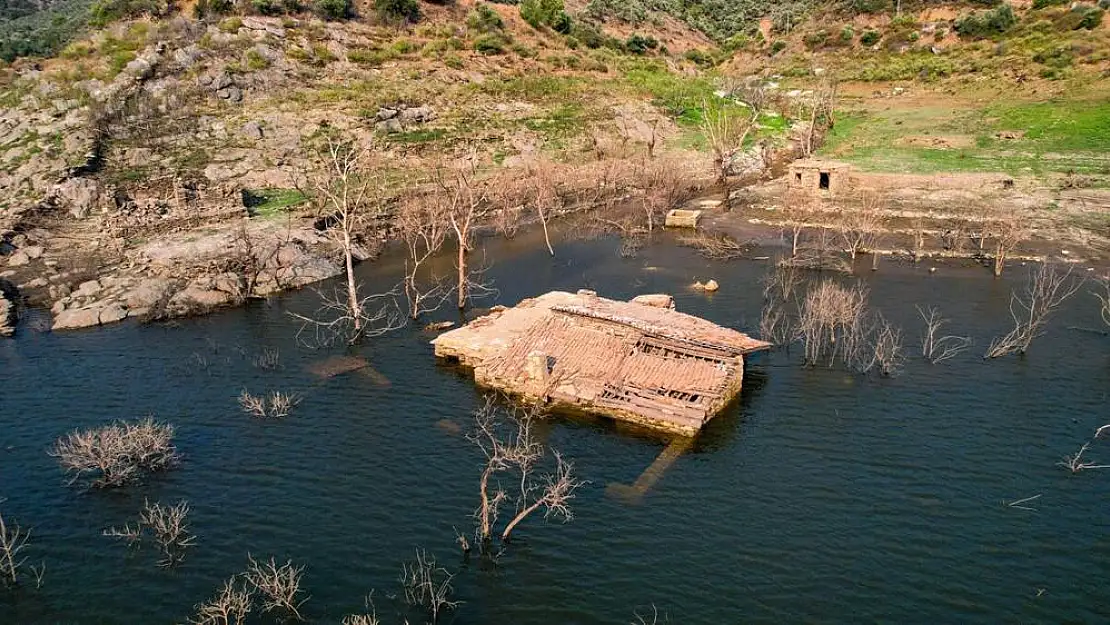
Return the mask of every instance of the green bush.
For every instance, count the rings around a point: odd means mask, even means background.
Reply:
[[[854,29],[850,26],[844,26],[840,32],[840,40],[845,43],[850,43],[854,38],[855,34]]]
[[[354,15],[353,0],[314,0],[314,9],[323,19],[336,21],[349,18]],[[419,18],[419,11],[417,6],[414,20]]]
[[[984,38],[1004,33],[1012,27],[1018,21],[1011,6],[1007,3],[990,10],[974,12],[963,16],[956,20],[955,29],[961,37],[970,38]]]
[[[520,5],[520,15],[529,25],[536,29],[546,26],[559,33],[568,34],[572,31],[573,25],[572,20],[565,10],[563,0],[524,0]]]
[[[1078,4],[1072,7],[1071,13],[1078,17],[1077,24],[1073,29],[1075,30],[1082,29],[1092,30],[1101,25],[1102,19],[1105,11],[1097,6],[1082,4]]]
[[[494,55],[503,54],[508,43],[504,37],[498,34],[486,34],[477,38],[474,43],[474,50],[482,54],[489,55]]]
[[[0,59],[10,62],[19,57],[36,56],[51,56],[61,50],[82,32],[87,24],[89,16],[88,9],[92,0],[68,0],[60,3],[56,3],[46,10],[21,15],[0,0]],[[5,9],[11,12],[4,15]]]
[[[627,51],[639,55],[643,55],[650,51],[658,49],[659,45],[659,41],[653,37],[649,36],[644,36],[634,32],[626,41],[624,46]]]
[[[90,24],[99,27],[104,26],[114,21],[144,15],[150,15],[154,17],[160,17],[169,11],[169,2],[165,0],[98,0],[90,7]]]
[[[811,49],[815,49],[824,46],[829,37],[829,31],[822,29],[815,32],[805,35],[803,39],[806,46]]]
[[[263,15],[277,15],[283,12],[283,6],[276,0],[251,0],[251,5],[254,10],[255,11]]]
[[[1034,0],[1032,5],[1033,9],[1041,9],[1049,7],[1069,4],[1070,0]]]
[[[488,5],[484,3],[478,3],[475,8],[469,15],[467,19],[467,27],[479,33],[488,33],[503,30],[505,24],[499,14]]]
[[[421,15],[419,5],[417,0],[374,0],[374,6],[379,16],[386,20],[415,22],[419,20]]]
[[[869,29],[862,34],[860,38],[860,44],[867,47],[877,44],[881,39],[881,35],[878,31]]]
[[[775,40],[770,49],[770,54],[773,56],[786,49],[787,45],[786,41],[780,40]]]
[[[604,34],[598,26],[590,22],[579,20],[573,23],[571,35],[567,40],[569,48],[576,49],[578,42],[590,49],[607,48],[618,50],[622,48],[622,43],[614,37]]]
[[[892,0],[850,0],[849,7],[851,12],[861,14],[871,14],[884,13],[888,11],[892,8]]]

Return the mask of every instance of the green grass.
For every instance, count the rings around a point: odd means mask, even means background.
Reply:
[[[447,130],[440,128],[430,128],[426,129],[419,129],[394,133],[387,136],[388,140],[395,143],[412,144],[430,143],[444,139],[447,135]]]
[[[946,107],[893,108],[869,113],[860,111],[840,115],[818,154],[823,157],[849,162],[866,171],[913,173],[972,172],[1000,172],[1016,175],[1043,176],[1054,173],[1110,174],[1110,102],[1099,99],[1044,102],[1011,102],[991,105],[981,109]],[[950,147],[910,144],[908,138],[950,140]],[[1017,131],[1025,133],[1020,139],[1004,139],[997,136],[998,131]]]
[[[266,218],[270,218],[282,215],[291,208],[305,202],[307,198],[302,192],[296,189],[274,188],[264,188],[266,189],[244,190],[245,202],[251,214]]]

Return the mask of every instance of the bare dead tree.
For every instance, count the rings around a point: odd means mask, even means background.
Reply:
[[[562,209],[562,202],[553,168],[547,160],[542,160],[529,167],[528,174],[534,186],[533,195],[531,199],[541,223],[546,245],[550,255],[554,258],[555,254],[551,242],[548,227],[548,216],[557,210]]]
[[[934,365],[952,358],[958,355],[970,347],[971,343],[970,337],[943,334],[943,328],[948,324],[948,320],[944,318],[936,307],[923,308],[917,305],[919,314],[926,325],[921,338],[921,353],[923,358]]]
[[[275,560],[272,556],[268,561],[258,562],[248,554],[249,565],[243,575],[245,580],[262,598],[262,612],[277,612],[300,621],[304,620],[299,610],[308,597],[300,598],[302,592],[300,587],[304,566],[297,567],[289,560],[279,567]]]
[[[703,101],[701,130],[712,153],[718,182],[724,183],[729,176],[732,159],[743,147],[745,141],[753,128],[759,116],[759,110],[754,105],[750,109],[750,114],[743,117],[735,110],[725,105],[712,105],[707,101]]]
[[[867,192],[861,192],[859,198],[859,210],[851,209],[840,211],[837,227],[852,261],[856,258],[859,253],[872,249],[876,239],[882,228],[884,220],[883,211],[884,201],[877,193]]]
[[[472,151],[470,158],[465,166],[447,172],[442,166],[437,170],[436,181],[441,190],[440,199],[444,202],[442,210],[446,215],[457,244],[457,282],[456,291],[458,309],[465,309],[470,299],[471,293],[469,288],[472,283],[469,272],[468,260],[473,244],[473,226],[477,210],[485,198],[484,192],[476,182],[474,164],[477,155]]]
[[[1030,233],[1026,220],[1023,216],[1012,212],[1008,214],[998,215],[986,222],[980,241],[981,247],[983,239],[989,236],[993,237],[995,250],[993,261],[993,274],[997,277],[1002,275],[1006,260],[1023,241],[1029,237]]]
[[[838,84],[835,79],[830,78],[825,80],[813,95],[810,104],[810,116],[809,125],[802,146],[803,156],[807,158],[811,156],[816,146],[818,135],[818,128],[824,129],[833,127],[835,123],[835,109],[838,93]]]
[[[694,248],[704,257],[716,260],[731,260],[743,257],[746,252],[745,246],[727,234],[713,234],[702,232],[696,232],[692,234],[679,237],[678,242],[681,245]]]
[[[691,197],[693,187],[681,164],[669,159],[640,161],[635,168],[635,183],[640,189],[639,204],[644,217],[644,222],[649,233],[653,231],[656,223],[662,220],[667,211],[680,205]]]
[[[1092,293],[1099,300],[1100,306],[1100,315],[1102,320],[1106,325],[1110,326],[1110,273],[1108,275],[1098,278],[1097,283],[1098,289]]]
[[[187,549],[195,544],[195,537],[189,529],[187,521],[189,506],[185,500],[171,506],[145,501],[137,525],[133,528],[129,523],[122,528],[110,528],[104,531],[104,535],[123,539],[130,545],[139,544],[147,534],[157,544],[162,556],[158,563],[162,568],[170,567],[184,560]]]
[[[867,293],[863,286],[843,287],[827,278],[810,289],[802,301],[795,337],[802,341],[804,349],[804,363],[808,366],[815,366],[823,362],[831,367],[838,359],[849,366],[859,360],[864,344],[864,327]]]
[[[538,409],[534,407],[529,410],[513,409],[508,419],[503,419],[494,397],[488,396],[484,405],[475,414],[476,428],[466,437],[481,450],[486,459],[479,485],[480,504],[475,516],[477,520],[477,537],[483,546],[488,546],[492,538],[501,506],[511,497],[494,478],[500,474],[510,474],[517,483],[518,491],[515,496],[515,513],[500,534],[501,540],[507,542],[518,525],[537,510],[544,510],[545,518],[558,518],[566,522],[572,518],[570,502],[583,482],[575,478],[572,464],[564,460],[560,454],[553,452],[556,466],[552,472],[542,476],[537,476],[537,466],[545,455],[544,446],[537,442],[532,433],[532,423]]]
[[[173,441],[174,430],[173,425],[155,422],[152,417],[136,422],[120,421],[103,427],[81,431],[75,431],[58,439],[50,453],[57,459],[69,477],[69,485],[86,479],[89,486],[96,488],[107,488],[118,487],[141,479],[144,475],[169,469],[177,463],[179,456]]]
[[[822,272],[851,273],[852,265],[843,257],[841,249],[837,242],[837,234],[828,228],[815,228],[803,241],[794,257],[780,260],[780,264],[787,265],[801,269]]]
[[[761,313],[760,326],[760,337],[778,346],[785,346],[795,339],[793,324],[798,306],[795,291],[801,283],[800,271],[793,265],[775,262],[763,279],[763,291],[764,305]]]
[[[318,348],[330,346],[340,341],[352,344],[360,340],[375,338],[394,331],[406,325],[406,316],[402,313],[397,300],[398,294],[396,289],[364,296],[358,301],[357,316],[353,315],[345,294],[341,288],[330,294],[316,289],[320,304],[312,315],[289,314],[302,322],[295,339],[308,348]]]
[[[870,331],[871,337],[859,363],[856,367],[860,372],[865,373],[875,370],[883,377],[895,376],[904,361],[901,331],[887,320],[880,314],[876,314]]]
[[[420,273],[425,264],[442,248],[449,228],[447,216],[443,213],[444,203],[421,198],[411,198],[402,204],[395,219],[395,225],[406,246],[407,255],[404,282],[404,292],[409,305],[408,310],[410,318],[416,319],[421,315],[438,309],[450,296],[453,291],[441,280],[432,276],[426,288],[422,283]]]
[[[1093,469],[1110,468],[1110,465],[1103,465],[1091,462],[1087,462],[1083,460],[1083,454],[1089,449],[1090,443],[1088,440],[1074,455],[1065,456],[1058,464],[1067,468],[1074,474],[1078,473],[1084,470]]]
[[[409,605],[426,609],[433,624],[438,622],[441,614],[456,607],[459,602],[451,600],[454,590],[452,582],[455,575],[438,564],[433,556],[429,556],[426,551],[417,549],[414,561],[403,564],[400,578],[406,601]]]
[[[1062,272],[1054,265],[1046,263],[1031,271],[1023,293],[1019,295],[1016,291],[1011,293],[1009,310],[1015,327],[1007,334],[993,339],[984,358],[995,358],[1015,353],[1022,354],[1026,353],[1032,341],[1043,334],[1048,322],[1056,309],[1082,286],[1082,281],[1072,277],[1072,267]]]
[[[14,586],[19,583],[22,569],[28,558],[22,554],[31,536],[30,530],[26,530],[17,524],[9,524],[0,513],[0,577],[6,585]]]
[[[784,220],[782,226],[785,234],[789,234],[791,246],[791,258],[797,257],[802,237],[806,230],[813,227],[818,217],[822,212],[823,199],[815,194],[799,189],[791,189],[784,196],[782,205],[779,210]]]
[[[389,308],[366,309],[392,297],[380,295],[362,296],[354,274],[357,238],[369,219],[378,217],[383,213],[381,199],[383,187],[368,171],[373,146],[359,147],[355,142],[332,133],[324,133],[321,144],[316,147],[311,157],[316,162],[315,171],[305,173],[295,179],[299,189],[313,200],[320,216],[329,227],[328,231],[337,238],[343,252],[345,272],[345,293],[327,297],[321,294],[322,306],[318,309],[316,318],[294,315],[316,331],[317,337],[330,337],[329,343],[341,338],[349,343],[398,328]]]
[[[195,606],[197,613],[188,621],[193,625],[243,625],[253,609],[253,593],[242,576],[236,575],[227,580],[216,595],[208,601]]]
[[[650,614],[645,613],[641,614],[639,610],[634,611],[634,619],[630,625],[658,625],[661,623],[668,623],[669,619],[664,615],[661,622],[658,608],[653,603],[650,607],[651,611]]]
[[[506,526],[501,535],[502,541],[508,541],[515,527],[533,513],[542,508],[544,512],[544,520],[555,518],[567,522],[574,518],[569,502],[574,498],[576,489],[583,483],[574,477],[572,463],[567,461],[557,452],[553,452],[556,466],[553,473],[544,477],[542,486],[529,484],[528,470],[532,467],[517,466],[522,473],[521,482],[523,489],[521,498],[518,503],[519,510]]]

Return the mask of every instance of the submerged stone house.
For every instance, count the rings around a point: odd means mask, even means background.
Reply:
[[[693,436],[740,393],[746,354],[770,348],[770,344],[673,309],[673,299],[665,295],[642,296],[626,302],[601,298],[591,291],[581,290],[576,293],[554,291],[522,302],[512,308],[499,308],[461,328],[443,334],[432,341],[436,356],[472,368],[477,384],[565,409],[585,411],[674,433]]]

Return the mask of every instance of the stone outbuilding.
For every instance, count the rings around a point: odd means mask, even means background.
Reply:
[[[790,166],[787,179],[787,183],[790,188],[806,191],[827,193],[834,195],[844,191],[850,187],[853,166],[846,163],[813,159],[798,160]]]

